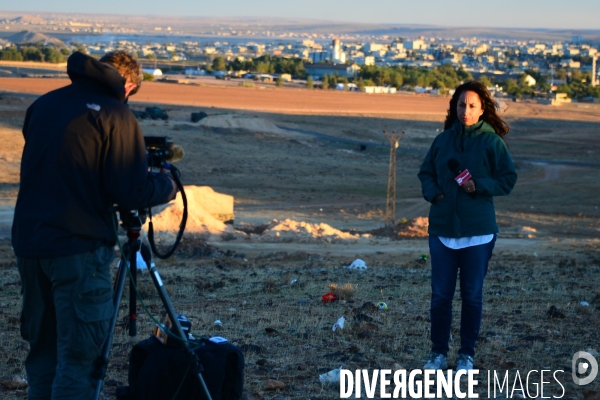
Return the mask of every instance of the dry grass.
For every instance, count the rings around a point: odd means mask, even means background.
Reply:
[[[429,264],[421,262],[390,263],[374,256],[367,271],[361,273],[343,268],[350,258],[316,254],[276,252],[248,255],[246,260],[223,256],[219,251],[203,258],[194,256],[189,247],[180,251],[172,258],[157,265],[177,311],[185,314],[192,322],[192,333],[196,336],[224,336],[244,350],[246,359],[245,390],[255,398],[273,399],[277,398],[328,399],[339,397],[338,386],[321,386],[317,376],[334,368],[367,369],[403,367],[409,369],[421,368],[429,350]],[[566,391],[565,399],[583,399],[582,389],[574,385],[570,379],[571,357],[577,350],[600,349],[598,344],[600,297],[596,284],[600,278],[600,260],[596,252],[574,252],[571,259],[557,259],[499,253],[493,256],[485,287],[484,319],[474,364],[480,369],[520,371],[545,368],[566,370],[561,379]],[[20,283],[14,262],[10,258],[10,247],[4,241],[0,292],[4,330],[0,336],[0,375],[24,375],[23,363],[28,345],[19,337]],[[140,308],[137,338],[130,338],[123,327],[117,327],[104,397],[111,400],[115,386],[127,383],[128,354],[133,344],[151,334],[153,323]],[[151,312],[160,318],[162,306],[148,275],[140,274],[139,285]],[[344,292],[347,300],[325,304],[320,299],[328,283],[334,280],[353,283],[334,287]],[[457,292],[455,300],[453,338],[449,359],[452,368],[458,347],[460,298]],[[0,389],[0,397],[8,399],[25,398],[25,391]],[[285,389],[267,392],[266,383],[271,378],[285,383]],[[347,320],[344,330],[333,332],[331,327],[341,315]],[[565,318],[552,318],[547,312],[551,306],[559,307]],[[378,310],[375,304],[383,299],[389,306],[387,311]],[[549,386],[548,393],[560,395],[560,387]],[[480,388],[488,388],[484,372]],[[223,322],[222,329],[213,325],[217,318]],[[600,390],[596,381],[587,389]],[[123,302],[121,312],[124,317],[128,306]],[[589,301],[590,307],[581,306],[580,301]]]
[[[344,300],[348,300],[354,297],[358,290],[358,284],[347,283],[343,285],[339,285],[335,283],[332,283],[326,286],[329,290],[329,291],[333,292],[338,299]]]

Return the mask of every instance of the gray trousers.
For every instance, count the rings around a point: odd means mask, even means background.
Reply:
[[[28,400],[45,400],[68,399],[87,400],[93,397],[95,382],[92,376],[94,365],[108,336],[109,324],[114,311],[113,300],[113,291],[109,267],[114,258],[114,253],[111,248],[103,246],[96,250],[88,253],[53,258],[17,258],[17,263],[22,282],[23,304],[21,319],[21,336],[29,342],[30,348],[25,364],[29,385]]]

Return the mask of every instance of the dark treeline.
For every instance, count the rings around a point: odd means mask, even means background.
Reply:
[[[212,65],[205,68],[209,71],[213,70],[216,71],[248,71],[269,74],[290,74],[299,79],[306,79],[306,72],[303,65],[305,61],[299,58],[286,58],[267,55],[249,60],[242,61],[238,60],[227,62],[224,57],[218,57],[213,60]]]
[[[51,46],[35,45],[23,45],[25,46],[8,47],[0,51],[0,60],[13,61],[34,61],[38,62],[61,63],[65,62],[67,57],[71,54],[71,50],[65,47],[58,49]]]

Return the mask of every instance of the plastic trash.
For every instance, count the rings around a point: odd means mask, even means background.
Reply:
[[[428,255],[426,254],[421,254],[419,258],[420,261],[427,261],[428,259]]]
[[[332,292],[330,292],[322,296],[322,299],[324,303],[329,303],[338,300],[334,293]]]
[[[384,302],[378,302],[377,305],[378,309],[381,310],[387,310],[388,308],[387,304]]]
[[[359,259],[357,259],[348,266],[348,270],[349,269],[366,270],[368,268],[366,264],[363,260]]]
[[[295,278],[290,281],[290,286],[292,286],[297,283],[298,280]]]
[[[343,316],[339,318],[333,326],[331,330],[335,332],[339,327],[340,331],[344,329],[345,319]]]
[[[589,303],[585,301],[582,301],[580,304],[580,305],[585,307],[589,307]]]
[[[137,270],[144,270],[148,269],[148,267],[142,256],[140,251],[139,250],[136,254],[136,264]],[[121,259],[120,258],[118,262],[116,265],[117,268],[119,268],[121,263]]]
[[[342,367],[338,368],[340,369],[335,369],[328,372],[320,375],[319,379],[322,384],[340,383],[340,371]]]
[[[213,324],[213,325],[221,327],[223,327],[223,325],[221,321],[219,320],[215,320]]]

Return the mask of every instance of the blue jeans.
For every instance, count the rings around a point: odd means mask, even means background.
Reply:
[[[446,247],[437,236],[429,235],[429,242],[431,258],[432,276],[431,284],[432,292],[430,312],[432,351],[446,356],[449,349],[448,345],[452,322],[452,302],[455,292],[457,276],[460,268],[460,291],[462,300],[460,333],[461,339],[461,346],[458,353],[474,356],[474,351],[482,320],[482,296],[484,280],[495,243],[496,237],[489,243],[456,250]]]

